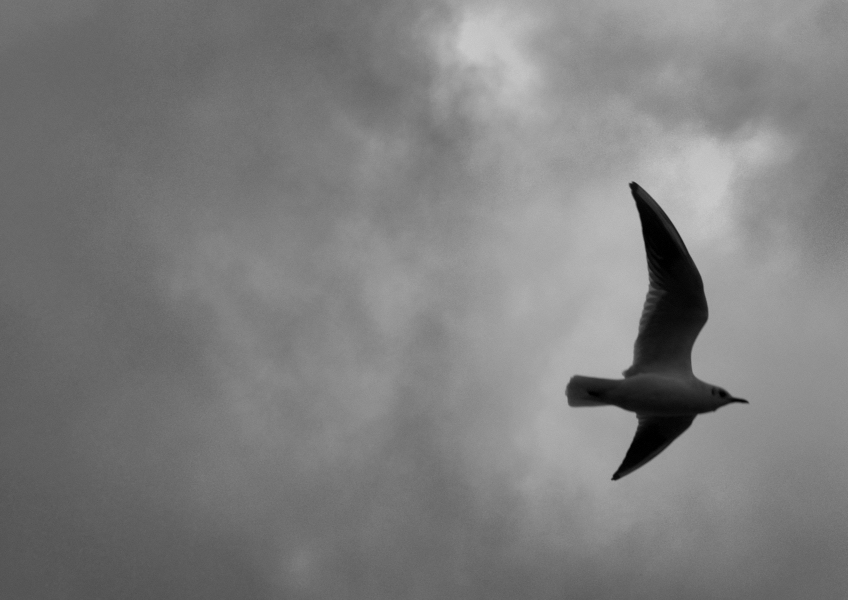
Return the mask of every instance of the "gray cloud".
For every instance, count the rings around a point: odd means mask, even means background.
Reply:
[[[547,79],[555,82],[560,97],[590,103],[616,96],[670,128],[694,126],[723,139],[749,135],[752,129],[765,128],[777,130],[793,153],[793,161],[752,173],[740,173],[737,185],[754,235],[760,237],[790,217],[798,232],[791,235],[811,251],[815,260],[843,258],[846,220],[843,207],[846,194],[844,105],[846,40],[843,33],[848,14],[843,3],[825,1],[798,7],[757,2],[733,7],[656,4],[652,6],[592,8],[571,4],[563,9],[546,7],[557,14],[535,45],[545,61]],[[762,222],[779,221],[764,228]]]
[[[0,580],[3,595],[34,598],[145,597],[261,598],[536,597],[828,597],[844,587],[846,523],[838,516],[848,478],[842,463],[842,291],[844,160],[842,10],[838,3],[774,10],[716,8],[694,19],[683,9],[529,5],[527,34],[510,41],[535,70],[524,88],[500,96],[510,77],[506,66],[465,59],[451,43],[480,4],[366,2],[81,4],[43,18],[19,8],[0,51],[3,140],[0,144],[2,384],[0,553],[13,574]],[[633,432],[630,418],[565,411],[561,387],[580,363],[621,370],[645,285],[637,222],[623,185],[669,135],[706,135],[728,144],[757,128],[775,130],[788,149],[785,159],[733,174],[734,226],[741,234],[731,260],[705,243],[697,247],[713,316],[697,347],[696,363],[754,400],[750,411],[704,418],[654,467],[613,486],[607,480]]]

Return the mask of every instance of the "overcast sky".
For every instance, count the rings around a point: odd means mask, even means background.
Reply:
[[[848,6],[843,2],[496,2],[264,0],[185,1],[4,0],[0,12],[0,597],[27,599],[502,599],[843,598],[848,591],[848,102]],[[626,185],[635,180],[659,201],[676,225],[702,273],[711,314],[692,355],[696,375],[750,401],[702,417],[660,457],[620,482],[609,481],[632,439],[637,420],[620,409],[568,409],[562,392],[572,374],[616,377],[629,363],[648,280],[638,215]]]

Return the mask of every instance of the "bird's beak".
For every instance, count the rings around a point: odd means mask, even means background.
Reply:
[[[739,398],[732,398],[730,401],[730,402],[741,403],[749,404],[749,402],[747,400]]]

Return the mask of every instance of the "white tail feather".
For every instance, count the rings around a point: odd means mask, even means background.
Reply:
[[[605,400],[605,396],[612,390],[616,388],[623,380],[619,379],[607,379],[575,375],[571,379],[568,384],[565,392],[568,399],[569,406],[576,407],[601,406],[608,405],[609,401]]]

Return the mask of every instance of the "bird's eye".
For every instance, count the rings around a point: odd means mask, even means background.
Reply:
[[[720,390],[719,392],[719,396],[722,398],[724,398],[728,396],[728,393],[724,390]]]

